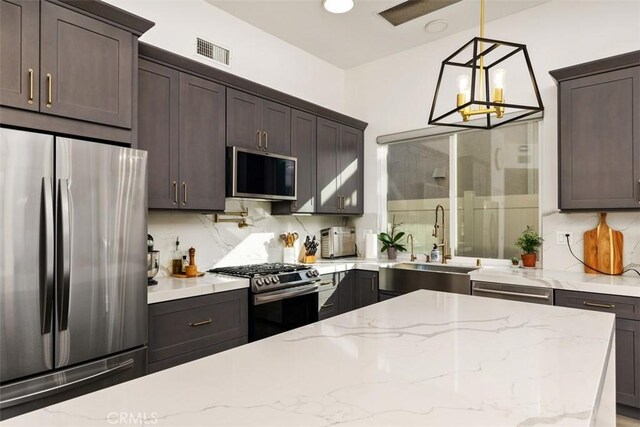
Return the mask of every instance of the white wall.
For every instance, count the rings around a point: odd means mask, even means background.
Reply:
[[[640,49],[640,1],[615,1],[555,0],[486,25],[486,35],[491,38],[520,42],[527,45],[545,107],[541,136],[542,148],[542,177],[541,188],[544,237],[548,240],[544,250],[545,266],[560,269],[580,269],[564,248],[560,250],[555,245],[555,232],[568,229],[579,235],[597,224],[596,214],[561,215],[557,213],[557,93],[555,84],[548,72],[554,69]],[[379,166],[376,157],[376,136],[426,127],[441,60],[478,34],[478,28],[457,34],[348,70],[346,77],[346,99],[347,113],[370,123],[365,135],[365,194],[369,195],[378,193]],[[615,213],[609,215],[611,225],[625,231],[625,263],[640,263],[640,218],[637,213]],[[369,196],[365,201],[365,212],[370,215],[378,211],[377,198]],[[576,254],[582,256],[582,241],[575,243]]]
[[[292,95],[340,112],[344,111],[345,72],[338,68],[234,17],[201,0],[106,0],[114,5],[155,22],[155,26],[141,37],[142,41],[212,66],[214,64],[194,56],[196,35],[231,49],[232,53],[232,68],[218,67],[223,70]],[[233,223],[213,224],[213,216],[186,212],[149,212],[149,233],[154,236],[156,249],[160,250],[161,274],[167,274],[176,237],[180,237],[181,249],[185,250],[192,246],[196,248],[196,262],[202,270],[215,266],[282,261],[282,245],[277,236],[283,232],[298,232],[303,240],[307,235],[320,237],[320,229],[343,223],[340,217],[316,217],[270,216],[270,203],[256,202],[240,202],[227,200],[226,211],[235,211],[248,207],[251,227],[240,229]],[[149,172],[153,174],[153,164]]]
[[[219,68],[234,74],[331,109],[344,112],[344,71],[213,6],[201,0],[106,0],[111,4],[153,21],[156,25],[141,37],[142,41],[209,65],[213,63],[195,56],[195,38],[199,36],[230,49],[232,53],[230,69],[223,66]]]

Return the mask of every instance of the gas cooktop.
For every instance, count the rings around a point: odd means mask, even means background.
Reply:
[[[270,263],[265,263],[261,264],[256,264],[240,266],[235,266],[216,268],[209,270],[209,272],[214,273],[230,275],[248,278],[265,275],[272,275],[297,271],[308,270],[312,268],[311,266],[300,264]]]
[[[250,288],[253,293],[261,293],[306,285],[313,283],[319,280],[319,273],[312,266],[301,264],[269,263],[215,268],[207,271],[214,273],[246,278],[250,279]]]

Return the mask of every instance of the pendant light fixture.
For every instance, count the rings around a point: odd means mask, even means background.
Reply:
[[[490,129],[536,113],[544,110],[540,94],[526,47],[522,44],[485,38],[484,34],[485,0],[480,0],[480,37],[476,37],[456,51],[442,62],[429,119],[429,124],[471,128]],[[509,70],[510,90],[506,91],[507,70]]]

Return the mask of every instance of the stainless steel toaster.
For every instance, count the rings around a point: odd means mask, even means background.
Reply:
[[[354,227],[332,227],[321,230],[321,258],[331,258],[351,256],[356,256],[356,232]]]

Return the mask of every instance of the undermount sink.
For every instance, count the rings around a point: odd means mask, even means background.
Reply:
[[[403,269],[438,272],[461,274],[467,274],[471,272],[480,268],[481,267],[476,267],[460,266],[444,264],[401,263],[392,266],[391,268],[396,268]]]
[[[381,267],[379,275],[380,279],[379,284],[381,291],[385,291],[390,294],[401,295],[421,289],[471,295],[471,283],[469,273],[480,267],[459,266],[443,264],[409,263],[400,263],[387,267]]]

